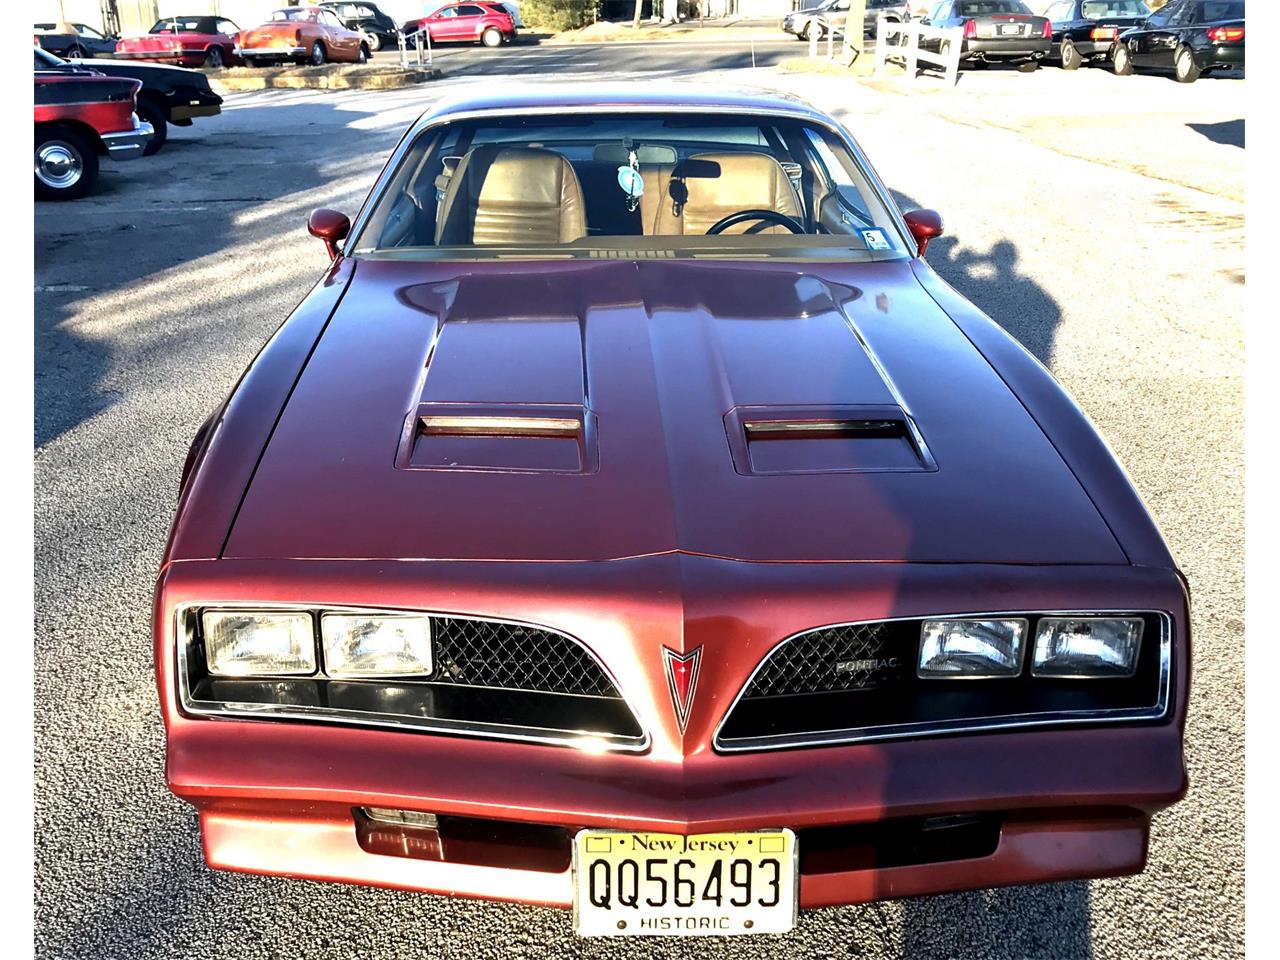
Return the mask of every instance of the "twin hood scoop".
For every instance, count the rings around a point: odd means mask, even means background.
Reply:
[[[826,473],[931,471],[938,468],[912,418],[898,406],[857,406],[768,408],[764,407],[736,407],[724,419],[736,472],[745,476]]]
[[[572,473],[594,473],[598,462],[594,432],[594,418],[580,405],[423,404],[412,414],[397,459],[397,467],[412,469],[442,469]]]
[[[227,557],[267,557],[595,562],[681,551],[739,560],[796,561],[1124,563],[1124,555],[1075,478],[1016,397],[919,285],[907,264],[825,264],[821,277],[782,263],[736,266],[662,261],[467,265],[363,260],[276,424],[227,541]]]

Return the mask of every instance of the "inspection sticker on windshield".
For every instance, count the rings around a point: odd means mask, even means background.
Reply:
[[[891,245],[883,229],[881,228],[859,228],[859,232],[867,249],[872,250],[891,250]]]

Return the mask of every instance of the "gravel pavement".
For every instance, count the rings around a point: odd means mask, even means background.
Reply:
[[[719,75],[728,82],[782,85],[842,114],[903,204],[941,208],[949,233],[929,248],[933,266],[1046,362],[1098,424],[1139,486],[1191,581],[1196,651],[1189,728],[1190,796],[1155,822],[1149,869],[1140,877],[973,893],[805,913],[788,938],[722,941],[575,941],[566,912],[210,871],[202,862],[194,811],[167,793],[162,777],[162,733],[151,674],[149,597],[189,438],[274,328],[319,276],[327,258],[303,227],[307,211],[322,204],[353,211],[402,130],[434,96],[464,80],[393,92],[272,92],[231,96],[221,117],[175,131],[161,155],[128,164],[105,164],[100,193],[69,205],[39,204],[36,215],[36,955],[51,958],[259,958],[756,957],[1227,958],[1243,954],[1243,206],[1220,186],[1243,166],[1243,149],[1206,134],[1188,138],[1174,98],[1203,124],[1235,123],[1242,81],[1203,81],[1189,88],[1155,77],[1128,77],[1123,102],[1160,104],[1122,128],[1104,114],[1128,112],[1107,85],[1087,79],[1098,131],[1076,115],[1071,149],[1060,153],[1048,132],[981,120],[982,108],[1009,102],[1006,84],[1069,81],[991,71],[965,93],[917,96],[822,78],[742,71]],[[1179,176],[1169,179],[1128,170],[1114,136],[1140,137],[1145,155],[1158,156],[1161,135],[1180,151]],[[1106,136],[1105,164],[1080,158],[1079,140]]]

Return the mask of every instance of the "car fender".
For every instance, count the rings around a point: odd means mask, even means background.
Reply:
[[[164,555],[164,566],[173,560],[215,559],[220,555],[240,503],[281,412],[348,285],[356,267],[354,261],[341,256],[273,334],[246,369],[222,406],[198,432],[187,458],[178,506]]]
[[[1132,564],[1177,570],[1177,565],[1135,486],[1089,418],[1053,376],[1023,345],[936,274],[924,260],[914,260],[913,269],[923,288],[978,350],[1018,399],[1075,476]]]

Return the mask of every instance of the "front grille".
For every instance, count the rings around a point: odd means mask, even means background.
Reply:
[[[897,679],[903,660],[896,655],[892,625],[881,622],[833,626],[802,635],[784,646],[764,663],[744,694],[745,699],[838,691],[870,689]]]
[[[549,743],[588,744],[626,751],[645,750],[649,741],[630,707],[599,661],[575,639],[549,629],[515,623],[432,615],[433,673],[426,675],[379,679],[333,678],[319,670],[314,676],[228,678],[208,674],[198,608],[187,608],[179,614],[183,638],[179,661],[183,708],[194,714],[236,714],[264,719],[323,721]],[[312,609],[313,627],[318,644],[321,610]]]
[[[715,736],[714,747],[725,752],[815,746],[1066,723],[1152,722],[1167,718],[1172,678],[1171,623],[1166,614],[1143,613],[1144,630],[1134,677],[1084,680],[1030,676],[1030,654],[1024,655],[1022,673],[1018,677],[977,680],[922,679],[915,675],[923,618],[821,626],[789,638],[770,651],[728,711]],[[1028,620],[1028,651],[1041,613],[982,614],[994,617],[1014,616]],[[1085,615],[1109,616],[1107,611],[1088,611]]]
[[[516,624],[435,616],[432,620],[435,666],[431,681],[437,683],[453,683],[466,686],[619,698],[619,692],[601,667],[584,648],[565,636],[544,629]]]

